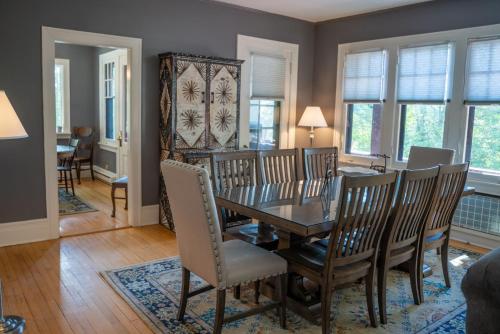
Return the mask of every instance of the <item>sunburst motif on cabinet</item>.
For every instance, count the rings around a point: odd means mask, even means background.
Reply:
[[[233,150],[238,148],[240,97],[240,77],[242,61],[232,59],[198,56],[175,53],[160,54],[160,90],[161,94],[160,105],[161,109],[160,118],[160,160],[171,159],[194,162],[199,160],[185,157],[207,156],[209,150]],[[161,223],[173,230],[174,228],[162,176],[160,174],[160,215]]]

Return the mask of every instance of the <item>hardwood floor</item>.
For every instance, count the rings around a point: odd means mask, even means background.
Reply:
[[[178,253],[174,234],[159,224],[146,227],[121,229],[107,232],[61,238],[61,239],[0,248],[0,276],[4,282],[5,314],[15,314],[23,316],[27,321],[27,333],[152,333],[132,309],[99,275],[101,271],[177,255]],[[483,252],[487,250],[454,242],[452,246]]]
[[[16,246],[0,248],[0,272],[4,285],[5,313],[22,315],[27,321],[27,333],[152,333],[134,311],[115,293],[99,275],[100,271],[177,255],[175,236],[164,227],[158,225],[141,228],[131,228]]]
[[[124,208],[124,200],[116,200],[116,217],[111,217],[112,208],[111,195],[111,186],[99,180],[92,181],[91,179],[83,179],[80,186],[75,180],[75,193],[80,199],[94,208],[99,211],[94,212],[82,213],[71,215],[60,215],[60,230],[61,236],[67,236],[85,234],[116,229],[121,228],[128,227],[128,213]],[[122,197],[123,190],[117,190],[117,196]]]

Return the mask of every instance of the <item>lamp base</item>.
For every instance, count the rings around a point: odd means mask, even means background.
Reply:
[[[314,127],[311,126],[309,133],[310,143],[310,147],[313,147],[314,135]]]
[[[11,334],[20,334],[24,332],[25,326],[25,320],[22,318],[18,316],[5,316],[0,322],[0,334],[8,333]]]

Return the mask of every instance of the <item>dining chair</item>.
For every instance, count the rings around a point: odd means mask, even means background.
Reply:
[[[279,250],[278,254],[287,259],[289,272],[298,274],[311,280],[320,286],[321,294],[321,316],[322,334],[330,333],[331,306],[333,290],[337,287],[348,283],[352,283],[364,278],[366,286],[366,295],[370,322],[373,327],[377,327],[373,298],[374,282],[378,252],[381,236],[390,211],[397,173],[389,173],[379,175],[355,177],[344,176],[341,181],[341,189],[338,208],[326,249],[316,242],[303,244],[289,249]]]
[[[386,298],[387,276],[389,269],[406,263],[410,274],[410,282],[415,305],[420,305],[420,297],[418,287],[419,243],[420,237],[424,230],[433,192],[437,178],[439,166],[427,169],[417,170],[403,170],[398,181],[399,185],[394,206],[383,233],[380,247],[377,284],[378,288],[379,315],[382,324],[387,324]]]
[[[439,249],[439,253],[441,257],[441,262],[446,286],[450,289],[451,285],[449,276],[448,263],[448,251],[451,227],[453,215],[462,195],[467,177],[469,166],[469,162],[464,164],[444,165],[440,166],[435,188],[431,202],[430,209],[427,215],[426,222],[426,226],[422,238],[419,257],[420,266],[419,264],[418,284],[420,296],[420,301],[424,302],[423,279],[423,273],[424,251],[432,249]]]
[[[334,176],[338,175],[338,147],[325,147],[323,148],[303,148],[302,151],[303,171],[305,179],[316,179],[325,177],[328,159],[332,159],[333,166],[331,166]]]
[[[257,155],[256,151],[246,150],[244,151],[222,152],[217,152],[211,153],[211,171],[213,188],[220,191],[241,186],[250,186],[260,184],[260,176],[256,168],[257,162]],[[244,241],[269,250],[273,250],[277,248],[278,242],[278,238],[272,227],[262,222],[256,224],[248,217],[228,209],[220,208],[222,232],[225,239],[236,239]],[[255,283],[255,302],[258,303],[259,299],[259,283]],[[240,287],[236,287],[234,291],[234,298],[240,299]]]
[[[421,169],[433,167],[443,164],[447,165],[453,163],[454,155],[455,151],[451,149],[441,148],[423,147],[415,146],[411,146],[407,163],[407,169]]]
[[[76,172],[79,184],[81,184],[81,171],[85,169],[82,168],[86,166],[85,170],[90,170],[92,180],[95,181],[93,166],[94,166],[94,162],[93,158],[94,154],[94,133],[92,127],[73,127],[73,135],[80,140],[80,141],[74,161],[74,168]]]
[[[298,180],[298,148],[292,149],[266,150],[258,151],[258,170],[262,184],[271,184],[289,182]]]
[[[75,195],[74,185],[72,173],[72,168],[74,160],[76,153],[76,149],[74,149],[73,152],[59,158],[58,161],[57,170],[60,176],[60,181],[63,177],[64,181],[64,186],[67,193],[68,191],[68,173],[73,196]],[[79,140],[75,139],[73,142],[75,148],[78,146]]]
[[[286,328],[286,296],[287,264],[284,259],[273,253],[240,240],[222,241],[221,231],[218,216],[208,172],[203,168],[171,160],[167,160],[161,163],[162,174],[164,178],[175,227],[180,259],[182,266],[182,285],[180,303],[176,320],[183,321],[188,298],[215,288],[217,292],[215,318],[213,333],[221,333],[223,324],[272,309],[278,309],[282,328]],[[226,290],[239,285],[273,277],[278,278],[276,283],[279,294],[279,302],[274,302],[239,313],[224,317]],[[209,285],[190,292],[190,278],[191,272],[205,280]]]

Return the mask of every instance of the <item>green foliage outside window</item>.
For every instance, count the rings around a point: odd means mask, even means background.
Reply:
[[[473,132],[471,145],[471,167],[490,170],[500,171],[500,106],[496,105],[497,106],[479,106],[475,107],[475,111],[473,127]]]

